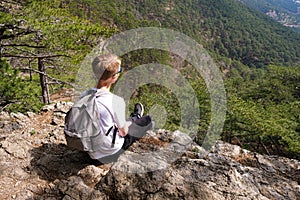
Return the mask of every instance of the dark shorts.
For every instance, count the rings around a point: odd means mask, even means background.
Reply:
[[[140,138],[144,136],[147,132],[147,131],[152,129],[153,128],[152,121],[150,116],[143,116],[143,117],[136,119],[132,119],[133,123],[129,126],[128,134],[124,137],[124,143],[121,148],[117,153],[98,159],[97,160],[93,159],[92,164],[97,165],[105,164],[113,162],[116,162],[120,155],[126,150],[135,142]]]

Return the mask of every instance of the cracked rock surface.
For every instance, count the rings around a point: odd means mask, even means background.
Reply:
[[[43,107],[39,114],[29,113],[25,114],[0,112],[0,199],[16,199],[20,200],[47,199],[79,200],[108,199],[205,199],[209,200],[242,199],[261,200],[274,199],[291,200],[300,199],[300,161],[282,157],[261,155],[218,140],[211,150],[207,151],[195,143],[185,134],[179,131],[172,132],[165,130],[157,130],[150,132],[123,154],[116,163],[99,166],[91,165],[88,154],[67,148],[63,132],[64,117],[72,103],[60,102]]]

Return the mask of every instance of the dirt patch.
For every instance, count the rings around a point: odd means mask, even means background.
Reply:
[[[72,101],[73,95],[74,93],[72,89],[64,88],[58,91],[59,92],[53,93],[50,97],[51,101],[53,102],[68,101]]]

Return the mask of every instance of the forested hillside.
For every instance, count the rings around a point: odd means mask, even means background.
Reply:
[[[263,67],[269,64],[281,64],[288,65],[300,61],[300,49],[299,45],[300,38],[299,34],[282,26],[263,14],[250,9],[241,3],[233,0],[218,1],[208,0],[188,1],[172,0],[155,1],[149,0],[144,1],[134,0],[130,0],[125,2],[113,0],[112,1],[104,0],[99,3],[96,1],[66,1],[65,6],[69,7],[72,13],[99,23],[114,25],[122,30],[140,26],[150,25],[144,21],[152,21],[151,25],[166,27],[178,30],[204,44],[207,49],[216,54],[232,59],[241,61],[245,65],[256,67]]]
[[[63,87],[72,87],[79,64],[94,46],[99,42],[100,38],[107,38],[116,33],[138,27],[152,26],[168,28],[179,31],[191,37],[205,47],[223,72],[227,96],[227,117],[222,136],[223,140],[237,144],[252,150],[258,151],[268,154],[278,154],[299,159],[300,145],[300,66],[300,34],[293,31],[279,24],[263,14],[253,10],[238,1],[232,0],[217,1],[209,0],[170,1],[136,0],[121,1],[111,0],[98,1],[94,0],[66,0],[44,1],[28,0],[26,1],[8,1],[0,3],[1,14],[0,23],[1,65],[0,72],[0,106],[3,111],[38,111],[41,105],[50,102],[49,95]],[[176,129],[180,121],[179,105],[172,91],[158,85],[147,85],[139,88],[132,101],[141,101],[148,107],[157,104],[164,106],[168,114],[168,119],[164,128],[169,129]],[[209,95],[202,77],[187,63],[179,65],[180,73],[185,76],[196,92],[202,113],[199,125],[198,136],[194,139],[201,144],[209,124],[211,113]],[[129,70],[140,64],[152,62],[167,64],[177,64],[170,56],[168,52],[153,50],[139,50],[123,56],[124,67]]]
[[[300,7],[300,5],[299,1],[291,0],[240,0],[243,2],[247,5],[263,13],[264,13],[275,20],[284,25],[292,28],[299,32],[300,32],[300,15],[298,12],[298,7]]]

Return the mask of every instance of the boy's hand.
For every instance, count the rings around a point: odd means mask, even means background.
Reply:
[[[124,137],[128,134],[128,127],[129,126],[125,125],[123,127],[118,129],[118,132],[119,136]]]

